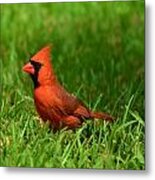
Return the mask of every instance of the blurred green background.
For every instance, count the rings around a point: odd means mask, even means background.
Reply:
[[[27,113],[34,115],[34,107],[32,97],[33,84],[28,76],[22,72],[22,66],[28,61],[31,56],[44,46],[50,43],[53,43],[52,56],[52,62],[56,73],[61,83],[67,88],[69,92],[76,94],[90,107],[100,111],[106,111],[121,119],[124,115],[126,110],[126,106],[133,95],[130,109],[144,120],[144,1],[129,1],[127,2],[109,2],[57,3],[25,4],[1,4],[0,32],[1,43],[0,58],[1,66],[0,70],[1,78],[1,114],[3,127],[2,136],[5,137],[9,135],[7,128],[12,123],[21,123],[19,120],[22,114]],[[144,127],[139,130],[140,141],[144,141]],[[126,119],[127,122],[134,118],[130,113]],[[9,109],[14,108],[19,102],[20,108],[15,108],[14,112]],[[144,157],[144,145],[139,149]],[[25,100],[24,97],[28,97],[32,100]],[[20,105],[21,99],[24,101]],[[143,169],[143,165],[138,167]]]

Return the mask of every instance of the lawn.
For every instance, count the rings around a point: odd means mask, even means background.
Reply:
[[[109,169],[130,169],[141,170],[145,169],[145,127],[144,84],[144,5],[144,1],[125,2],[59,3],[25,4],[6,4],[0,5],[1,10],[0,23],[0,81],[0,129],[0,166],[35,167],[86,168]],[[94,110],[108,112],[117,118],[115,122],[109,123],[99,120],[94,121],[86,120],[82,127],[73,131],[67,131],[63,129],[55,133],[49,129],[48,124],[40,124],[38,118],[33,101],[33,85],[29,76],[22,71],[22,67],[29,59],[29,58],[41,48],[49,43],[53,43],[52,56],[52,63],[59,80],[68,91],[78,96],[86,105]]]

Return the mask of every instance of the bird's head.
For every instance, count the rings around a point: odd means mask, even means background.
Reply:
[[[31,58],[27,64],[23,66],[23,71],[29,74],[31,77],[34,83],[34,86],[37,87],[40,85],[43,85],[48,84],[55,80],[55,78],[53,70],[50,62],[51,50],[51,46],[49,45],[43,48]]]

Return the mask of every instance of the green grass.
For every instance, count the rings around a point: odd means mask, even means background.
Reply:
[[[1,92],[0,97],[1,101],[0,118],[1,127],[0,134],[0,166],[37,167],[84,168],[113,169],[139,169],[143,170],[145,167],[145,154],[144,145],[145,141],[144,106],[144,1],[138,1],[136,2],[70,3],[18,4],[9,4],[1,5],[1,27],[0,74],[1,81],[0,87]],[[93,121],[86,121],[81,128],[74,131],[68,131],[62,130],[58,132],[54,133],[48,128],[48,124],[41,125],[38,120],[38,116],[33,103],[33,86],[29,77],[21,71],[22,67],[28,60],[31,55],[35,53],[42,47],[49,43],[53,43],[52,58],[52,62],[56,73],[61,83],[71,92],[75,94],[91,108],[97,111],[106,111],[118,118],[115,122],[110,124],[99,120]]]

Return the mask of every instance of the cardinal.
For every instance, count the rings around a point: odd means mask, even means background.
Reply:
[[[55,131],[62,128],[67,127],[67,129],[73,129],[77,128],[81,126],[84,120],[91,119],[102,119],[108,121],[112,121],[114,118],[110,115],[106,113],[100,112],[94,112],[87,107],[83,102],[73,95],[68,92],[59,82],[54,72],[53,67],[51,63],[51,44],[42,49],[31,58],[27,64],[23,66],[23,71],[29,74],[33,82],[34,86],[34,102],[37,111],[43,121],[49,121],[51,126]]]

